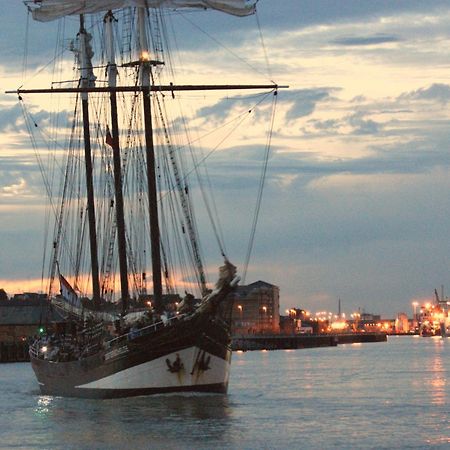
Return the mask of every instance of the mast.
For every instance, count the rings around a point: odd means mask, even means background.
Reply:
[[[117,229],[121,291],[122,309],[122,314],[125,315],[128,307],[129,294],[125,228],[124,209],[124,205],[122,187],[121,160],[119,140],[119,134],[116,91],[111,89],[110,93],[112,146],[113,152],[114,179],[115,191],[116,215]],[[104,17],[106,41],[107,63],[108,87],[116,87],[117,69],[115,58],[113,32],[112,24],[115,19],[110,9]]]
[[[162,301],[162,287],[161,266],[160,243],[160,236],[158,215],[157,192],[156,180],[152,117],[150,91],[150,84],[151,64],[149,56],[148,43],[145,23],[146,9],[139,7],[138,12],[139,46],[140,52],[140,72],[141,78],[144,118],[146,149],[146,165],[148,190],[149,212],[150,236],[151,247],[154,305],[156,311],[161,312],[163,308]]]
[[[98,261],[95,208],[94,199],[92,159],[90,136],[90,124],[89,115],[88,92],[81,92],[85,156],[86,186],[87,192],[87,203],[89,228],[91,263],[91,268],[93,295],[94,302],[100,300],[99,268]],[[79,32],[80,44],[80,56],[79,60],[81,75],[80,86],[84,88],[94,87],[95,77],[92,71],[91,55],[92,51],[89,45],[89,37],[84,26],[84,17],[81,13],[80,18],[80,28]]]

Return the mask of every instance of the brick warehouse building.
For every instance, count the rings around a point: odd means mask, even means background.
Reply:
[[[269,283],[262,281],[258,281],[251,284],[243,286],[239,286],[233,294],[234,298],[234,302],[232,314],[232,334],[237,335],[260,334],[274,334],[279,333],[280,329],[279,298],[279,288]]]

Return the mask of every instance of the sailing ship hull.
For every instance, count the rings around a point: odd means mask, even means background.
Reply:
[[[150,335],[129,339],[112,348],[106,349],[86,358],[69,362],[51,361],[31,356],[31,363],[38,380],[41,392],[46,395],[67,396],[87,398],[112,398],[175,392],[199,392],[226,393],[228,384],[231,359],[230,336],[225,326],[219,326],[216,320],[204,319],[202,320],[189,320],[169,326]]]

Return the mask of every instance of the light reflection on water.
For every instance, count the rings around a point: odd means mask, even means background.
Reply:
[[[37,405],[35,409],[35,413],[38,415],[43,416],[47,415],[51,409],[51,404],[54,398],[51,396],[39,396],[38,398]]]
[[[353,345],[293,351],[244,352],[234,354],[229,395],[173,395],[111,400],[87,400],[42,396],[37,391],[37,384],[28,364],[11,364],[0,366],[3,387],[0,391],[0,448],[100,449],[181,448],[209,449],[312,448],[329,449],[374,448],[445,449],[450,445],[450,413],[448,409],[450,365],[450,340],[406,337],[393,338],[387,343]]]
[[[432,364],[431,394],[431,403],[435,405],[445,405],[446,401],[446,375],[445,370],[443,366],[442,355],[442,350],[444,342],[442,339],[435,341],[437,346],[434,354],[434,358]]]

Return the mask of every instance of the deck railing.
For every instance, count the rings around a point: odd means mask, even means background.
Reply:
[[[145,336],[154,332],[160,329],[170,325],[177,321],[181,320],[183,318],[187,317],[187,314],[180,314],[168,319],[165,321],[160,321],[146,326],[141,328],[131,330],[126,333],[105,342],[105,348],[110,348],[118,345],[123,342],[132,340],[142,336]]]
[[[188,316],[187,314],[179,314],[164,321],[160,321],[141,328],[133,328],[126,333],[101,343],[101,338],[104,331],[104,324],[99,324],[89,329],[83,330],[80,334],[88,338],[80,353],[83,357],[94,353],[102,347],[108,350],[113,347],[117,347],[124,343],[155,332],[160,329],[169,326],[178,321]],[[43,354],[42,349],[47,345],[60,345],[63,347],[73,345],[76,341],[71,335],[66,336],[59,338],[53,343],[51,339],[45,338],[41,338],[35,341],[30,345],[29,350],[30,355],[36,358],[42,358]]]

